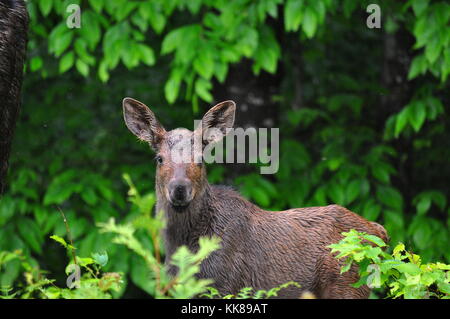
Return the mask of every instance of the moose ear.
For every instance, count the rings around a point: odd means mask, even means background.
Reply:
[[[219,103],[210,109],[204,116],[202,120],[203,142],[207,144],[211,142],[217,142],[227,134],[227,129],[231,129],[233,127],[235,116],[236,105],[234,101],[229,100]]]
[[[156,118],[153,112],[144,104],[134,99],[128,97],[123,99],[123,110],[125,123],[129,130],[141,140],[148,142],[155,151],[158,147],[166,132]]]

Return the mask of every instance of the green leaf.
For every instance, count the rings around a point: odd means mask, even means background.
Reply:
[[[89,187],[85,187],[80,194],[83,200],[89,205],[93,206],[97,203],[98,199],[98,198],[93,188]]]
[[[262,207],[266,207],[270,204],[270,200],[269,197],[265,191],[260,188],[256,187],[252,189],[251,193],[253,198],[254,198],[258,205],[261,205]]]
[[[42,68],[43,64],[43,61],[41,57],[39,57],[35,56],[37,57],[33,57],[30,62],[30,69],[33,73],[34,72]]]
[[[408,75],[408,80],[411,80],[415,78],[420,74],[424,74],[426,72],[427,68],[427,60],[425,56],[425,55],[422,54],[415,57],[414,58],[411,64]]]
[[[187,7],[192,14],[197,14],[201,6],[203,1],[201,0],[191,0],[186,3]]]
[[[180,77],[172,75],[166,83],[164,88],[165,96],[167,100],[170,104],[173,104],[177,98],[181,83]]]
[[[89,10],[90,11],[83,12],[81,16],[82,26],[79,30],[81,35],[88,45],[91,50],[94,50],[101,38],[101,31],[100,24],[98,19],[98,15]]]
[[[76,248],[66,242],[62,237],[55,235],[51,235],[50,238],[59,243],[65,248],[68,249],[74,249]]]
[[[432,238],[433,234],[430,224],[428,220],[424,218],[420,224],[421,225],[418,225],[414,231],[413,236],[414,243],[416,244],[419,249],[426,249],[430,244],[430,239]]]
[[[426,46],[425,49],[425,56],[430,63],[432,64],[436,61],[440,54],[441,48],[442,46],[440,38],[438,36],[434,36],[428,41]]]
[[[21,218],[21,219],[17,221],[17,227],[20,235],[25,241],[36,253],[41,254],[42,250],[41,246],[43,242],[43,237],[42,237],[40,229],[34,221],[25,218]]]
[[[66,53],[61,59],[59,63],[59,72],[62,73],[66,72],[68,70],[73,66],[74,62],[74,54],[71,50],[71,52]]]
[[[333,202],[334,203],[341,205],[345,205],[346,203],[346,198],[345,194],[344,189],[341,185],[335,182],[331,183],[328,187],[328,194],[330,198]]]
[[[398,243],[400,244],[397,244],[393,251],[393,255],[396,256],[403,252],[404,250],[405,252],[405,245],[402,243]]]
[[[317,29],[318,23],[317,17],[314,11],[311,7],[306,7],[304,14],[302,26],[303,30],[308,38],[312,38],[314,35]]]
[[[225,81],[228,71],[228,64],[224,63],[215,63],[215,72],[214,72],[217,79],[220,83],[223,83]]]
[[[2,226],[8,222],[14,215],[16,203],[11,197],[5,195],[1,198],[0,203],[0,226]]]
[[[79,266],[84,267],[86,267],[95,263],[94,259],[87,257],[82,257],[76,256],[76,260]]]
[[[410,108],[406,107],[396,116],[395,130],[394,134],[397,138],[404,129],[409,120],[409,114]]]
[[[429,0],[412,0],[411,2],[414,12],[417,17],[421,15],[426,11],[428,4]]]
[[[270,73],[275,73],[277,68],[277,63],[280,56],[280,48],[278,43],[273,32],[270,28],[262,27],[261,33],[257,49],[254,58],[256,62],[253,66],[253,71],[256,75],[261,68],[265,70]]]
[[[374,243],[380,247],[385,247],[386,245],[382,239],[376,236],[368,234],[364,234],[366,235],[363,235],[363,238]]]
[[[364,206],[363,215],[367,220],[373,221],[377,220],[377,219],[381,212],[381,208],[380,205],[376,204],[373,200],[368,200]]]
[[[90,4],[94,10],[98,13],[100,13],[102,10],[104,5],[104,1],[106,0],[94,0],[90,1]]]
[[[437,285],[440,291],[446,294],[450,294],[450,283],[444,282],[438,282]]]
[[[95,261],[98,264],[103,267],[108,263],[109,258],[107,253],[105,252],[99,252],[101,253],[96,252],[94,253],[92,253],[92,257]]]
[[[416,101],[412,104],[410,112],[408,112],[409,116],[409,121],[412,126],[416,132],[418,132],[422,126],[425,121],[426,115],[426,106],[418,101]]]
[[[359,196],[361,187],[361,182],[358,180],[354,180],[347,185],[346,192],[346,202],[347,204],[351,203]]]
[[[173,30],[166,35],[163,40],[161,47],[161,54],[167,54],[174,51],[183,41],[184,28],[180,28]]]
[[[109,78],[109,74],[107,64],[105,61],[102,61],[99,66],[98,73],[98,75],[101,81],[103,82],[107,82]]]
[[[353,0],[344,0],[343,7],[344,16],[347,18],[349,18],[354,10],[357,8],[358,4],[358,2]]]
[[[445,207],[447,203],[447,200],[445,196],[442,192],[438,191],[433,191],[428,193],[434,203],[439,207],[441,211],[444,211]]]
[[[196,80],[195,85],[195,93],[201,98],[205,101],[210,103],[213,101],[213,97],[210,92],[211,87],[212,89],[212,84],[208,81],[202,78],[200,78]]]
[[[404,263],[397,265],[396,265],[392,267],[398,270],[398,271],[406,273],[410,275],[416,275],[420,274],[421,270],[420,269],[417,265],[410,263]]]
[[[286,31],[297,31],[302,21],[303,13],[303,1],[295,0],[288,0],[284,8],[284,17],[285,27]]]
[[[238,43],[237,46],[244,56],[249,57],[253,54],[258,45],[259,39],[259,35],[257,31],[253,28],[249,27],[244,27],[241,31],[241,35]]]
[[[375,163],[371,168],[373,176],[376,178],[380,181],[386,184],[389,184],[390,180],[390,177],[389,172],[386,168],[386,167],[382,165],[378,165]]]
[[[139,64],[139,60],[141,55],[140,51],[136,43],[130,41],[131,42],[126,43],[127,49],[122,50],[121,53],[122,60],[127,68],[131,69],[135,67]]]
[[[73,194],[75,190],[73,186],[74,185],[68,185],[65,187],[52,183],[49,188],[48,188],[44,197],[44,205],[56,204],[60,204],[66,200]]]
[[[53,0],[41,0],[38,2],[41,11],[45,18],[48,14],[49,14],[52,8],[52,4]]]
[[[203,47],[203,49],[198,52],[197,57],[194,61],[193,65],[195,70],[199,74],[204,78],[208,80],[212,77],[214,70],[214,55],[212,50],[207,48],[208,47]]]
[[[83,61],[79,59],[77,59],[76,63],[76,67],[80,74],[81,74],[85,77],[87,77],[89,74],[89,66]]]
[[[55,56],[59,57],[69,46],[70,45],[73,38],[73,32],[69,30],[60,34],[55,36],[53,43],[49,42],[50,51],[54,52]],[[50,45],[53,44],[52,46]]]
[[[151,25],[157,34],[159,34],[163,31],[166,24],[166,18],[162,13],[155,11],[157,10],[153,10],[149,12],[149,20]]]
[[[155,57],[153,49],[143,44],[138,44],[137,48],[138,48],[140,54],[140,58],[146,65],[151,66],[155,64]]]
[[[418,215],[424,215],[429,209],[431,205],[431,199],[432,198],[423,196],[416,206]]]
[[[134,284],[146,292],[151,295],[155,295],[155,280],[149,280],[151,276],[150,270],[142,258],[137,259],[137,256],[133,256],[131,264],[131,279]]]
[[[401,194],[395,189],[391,187],[385,186],[379,186],[377,189],[376,195],[378,200],[382,203],[389,207],[393,208],[399,211],[401,211],[403,207],[403,199]]]

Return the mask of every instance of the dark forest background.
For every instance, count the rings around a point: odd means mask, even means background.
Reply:
[[[149,269],[124,247],[113,244],[109,236],[98,232],[96,224],[113,216],[120,221],[130,220],[137,214],[126,200],[128,188],[122,177],[127,172],[140,192],[152,194],[154,187],[154,155],[146,144],[137,142],[123,122],[121,100],[128,96],[147,103],[166,128],[185,127],[192,129],[193,122],[216,102],[231,99],[237,103],[236,127],[280,127],[280,170],[274,175],[260,175],[256,164],[210,164],[208,168],[210,182],[233,185],[246,197],[262,207],[273,210],[338,203],[369,219],[383,224],[389,233],[393,244],[402,241],[428,261],[450,262],[449,236],[450,220],[449,192],[450,170],[449,86],[450,60],[450,4],[445,1],[410,0],[406,1],[294,0],[226,1],[218,0],[88,1],[35,0],[27,2],[30,18],[28,53],[23,86],[23,103],[11,153],[7,189],[0,202],[0,251],[21,249],[36,263],[63,281],[67,252],[50,239],[50,235],[66,236],[66,228],[56,207],[62,208],[69,222],[74,242],[81,256],[96,251],[107,251],[110,259],[106,269],[127,273],[123,297],[144,296]],[[20,279],[20,261],[12,261],[0,278],[0,285],[8,285]],[[381,8],[381,28],[367,28],[367,5],[376,2]],[[81,5],[81,28],[68,29],[65,20],[72,14],[65,9],[74,2]]]

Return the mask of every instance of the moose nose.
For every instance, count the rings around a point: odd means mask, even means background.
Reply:
[[[185,179],[181,179],[183,180],[176,180],[172,181],[169,185],[169,193],[171,198],[170,199],[173,204],[177,206],[183,206],[187,205],[190,200],[192,187],[190,181]]]
[[[175,188],[174,192],[174,196],[176,199],[183,200],[185,198],[186,194],[186,187],[183,185],[176,185]]]

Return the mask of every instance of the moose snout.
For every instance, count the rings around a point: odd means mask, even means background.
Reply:
[[[192,199],[192,183],[187,179],[177,179],[169,182],[168,189],[170,198],[170,202],[175,206],[186,206]]]

